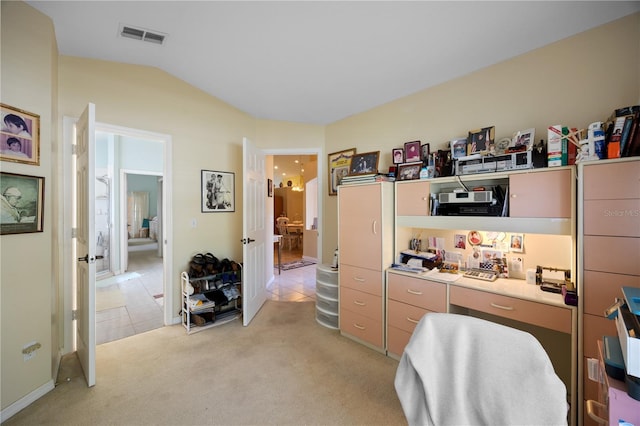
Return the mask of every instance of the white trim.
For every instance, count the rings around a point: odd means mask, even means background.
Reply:
[[[18,400],[0,412],[0,423],[3,423],[28,406],[33,403],[46,394],[54,389],[55,385],[53,380],[49,380],[49,381]]]

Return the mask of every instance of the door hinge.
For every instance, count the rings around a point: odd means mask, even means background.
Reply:
[[[71,238],[77,238],[78,229],[76,228],[72,228],[71,231]]]
[[[72,310],[72,320],[77,320],[78,316],[78,310]]]
[[[72,143],[71,148],[72,155],[77,155],[77,144],[73,144]]]

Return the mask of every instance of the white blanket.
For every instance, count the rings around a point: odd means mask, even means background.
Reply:
[[[567,398],[565,385],[556,375],[547,354],[541,345],[531,334],[495,323],[464,315],[429,313],[419,322],[402,357],[396,373],[395,387],[409,425],[555,425],[567,423]]]

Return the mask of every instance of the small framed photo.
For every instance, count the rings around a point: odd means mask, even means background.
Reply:
[[[361,154],[355,154],[352,159],[349,170],[349,175],[376,174],[378,169],[379,155],[381,151],[375,151]]]
[[[201,210],[203,213],[216,212],[235,212],[235,174],[232,172],[228,172],[201,170]]]
[[[404,145],[404,152],[405,156],[404,161],[406,163],[421,161],[421,141],[413,141],[411,142],[406,142]]]
[[[38,115],[0,103],[0,114],[1,118],[0,127],[0,160],[35,165],[39,165],[39,160],[40,142],[39,135],[40,117]]]
[[[328,168],[329,196],[337,196],[337,188],[340,184],[343,177],[349,174],[352,157],[357,153],[355,148],[345,150],[328,154]]]
[[[399,164],[404,162],[404,152],[402,148],[397,148],[392,150],[393,164]]]
[[[467,155],[486,152],[490,151],[493,146],[494,148],[495,134],[495,128],[496,127],[492,126],[470,131],[469,132],[467,142]]]
[[[422,160],[424,167],[429,166],[429,158],[431,154],[430,147],[430,143],[426,143],[421,145],[421,162]]]
[[[535,141],[535,128],[531,128],[525,130],[519,131],[514,134],[510,144],[509,149],[517,152],[531,150]]]
[[[467,155],[467,138],[458,138],[450,141],[450,144],[452,156],[453,159],[458,159]]]
[[[510,249],[512,252],[516,252],[521,253],[524,251],[524,234],[513,234],[511,235],[510,244]]]
[[[268,197],[273,197],[273,180],[269,178],[267,180],[267,187]]]
[[[43,231],[44,193],[44,177],[30,176],[10,173],[0,172],[0,206],[1,210],[0,219],[0,235],[41,232]]]
[[[399,164],[397,172],[397,180],[401,181],[419,179],[422,166],[422,161],[416,162]]]

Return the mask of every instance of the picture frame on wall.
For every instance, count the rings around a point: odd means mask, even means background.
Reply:
[[[0,172],[0,235],[42,232],[43,228],[44,198],[44,177],[32,176],[19,174]]]
[[[421,161],[421,141],[412,141],[404,143],[404,152],[405,154],[404,163],[409,163],[419,161]]]
[[[203,213],[226,212],[235,212],[235,173],[229,172],[205,170],[201,170],[201,210]]]
[[[422,166],[422,161],[417,161],[419,162],[405,163],[398,165],[397,175],[396,179],[400,181],[409,180],[419,179]]]
[[[349,174],[352,157],[357,153],[355,148],[348,149],[328,154],[328,168],[329,196],[337,196],[337,188],[343,177]]]
[[[379,157],[380,151],[374,151],[360,154],[356,154],[353,156],[349,170],[349,175],[353,176],[369,174],[376,174],[378,169]]]
[[[267,193],[268,197],[273,197],[273,180],[269,178],[267,180]]]
[[[15,107],[0,103],[0,160],[33,165],[39,165],[40,141],[39,135],[40,125],[40,116]]]

